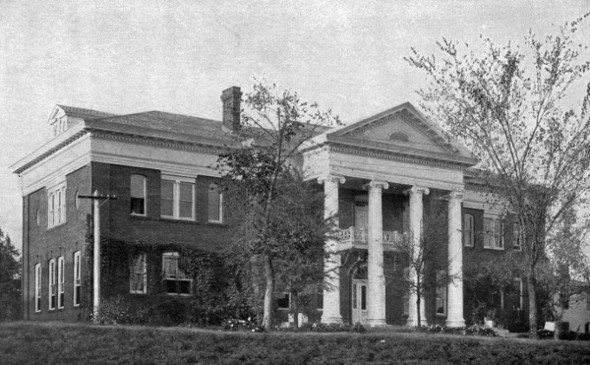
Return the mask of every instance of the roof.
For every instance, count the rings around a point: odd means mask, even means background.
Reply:
[[[78,117],[83,119],[87,118],[106,117],[114,116],[115,114],[89,109],[69,106],[57,104],[56,106],[60,108],[64,111],[66,115],[71,116]]]
[[[419,157],[431,160],[445,161],[467,167],[475,165],[478,161],[470,151],[452,138],[439,126],[433,122],[410,103],[406,102],[385,111],[346,126],[327,131],[323,135],[326,142],[353,147],[377,150],[398,155],[405,155]],[[394,116],[398,116],[414,130],[418,132],[426,138],[432,146],[437,146],[438,151],[411,143],[393,140],[383,140],[383,138],[370,138],[371,129],[376,129],[385,125],[392,125]]]

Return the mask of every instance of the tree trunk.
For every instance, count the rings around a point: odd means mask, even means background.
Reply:
[[[536,280],[535,276],[534,269],[531,269],[531,271],[527,277],[528,294],[529,304],[529,337],[534,339],[538,338],[537,329],[537,295]]]
[[[422,328],[421,323],[421,294],[420,296],[421,290],[421,282],[419,276],[417,272],[416,286],[416,290],[417,296],[416,300],[417,312],[417,324],[418,328]]]
[[[272,330],[272,324],[273,320],[272,316],[273,312],[272,308],[274,288],[274,271],[272,265],[272,260],[267,254],[264,258],[264,272],[266,283],[265,293],[264,297],[263,320],[263,324],[264,328],[268,331]]]

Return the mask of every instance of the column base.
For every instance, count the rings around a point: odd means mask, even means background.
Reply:
[[[465,323],[464,319],[448,319],[445,324],[448,327],[465,327]]]
[[[322,315],[321,319],[321,323],[330,324],[342,324],[343,322],[342,317],[339,315]]]
[[[411,327],[416,327],[418,326],[418,322],[417,319],[408,319],[406,325],[406,326]],[[427,326],[427,322],[426,318],[421,318],[421,326]]]
[[[377,327],[386,326],[387,324],[385,319],[367,319],[366,325],[370,327]]]

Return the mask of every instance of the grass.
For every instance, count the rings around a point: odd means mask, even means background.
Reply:
[[[0,364],[7,364],[181,364],[405,364],[579,364],[590,363],[590,347],[587,342],[564,341],[461,337],[461,336],[387,332],[377,332],[364,334],[316,333],[271,333],[225,332],[199,329],[120,326],[96,326],[88,324],[44,323],[16,322],[0,324]]]

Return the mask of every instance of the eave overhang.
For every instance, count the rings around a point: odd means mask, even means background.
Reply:
[[[16,174],[20,174],[80,138],[88,134],[92,137],[100,138],[121,139],[133,143],[153,144],[169,148],[198,150],[204,152],[217,153],[234,147],[237,143],[229,137],[223,140],[206,137],[156,130],[134,126],[123,125],[106,121],[96,120],[85,120],[84,122],[71,128],[12,165],[10,169]]]

